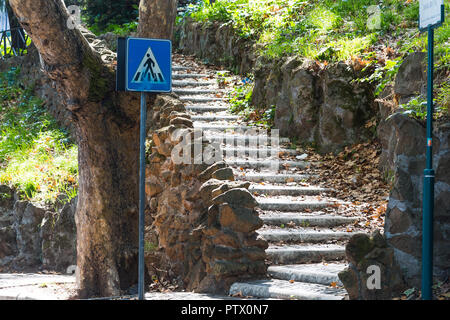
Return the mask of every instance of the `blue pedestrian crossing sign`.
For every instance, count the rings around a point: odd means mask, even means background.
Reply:
[[[171,92],[172,88],[172,47],[171,40],[135,38],[126,38],[125,78],[126,91],[153,92]]]

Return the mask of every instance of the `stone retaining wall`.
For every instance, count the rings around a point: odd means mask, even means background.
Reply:
[[[383,170],[393,177],[393,185],[386,214],[385,233],[388,243],[394,250],[396,259],[409,285],[420,287],[422,234],[423,171],[425,167],[426,131],[424,124],[412,119],[405,115],[397,113],[379,125],[379,135],[383,149],[381,164]],[[435,186],[434,237],[434,273],[437,279],[444,279],[450,275],[450,122],[436,124],[433,140],[433,167],[436,173]]]
[[[199,292],[225,293],[233,281],[261,277],[266,276],[265,256],[266,242],[258,239],[255,230],[259,229],[263,224],[255,209],[257,202],[248,190],[249,183],[234,181],[233,171],[223,162],[216,162],[210,165],[204,163],[198,164],[178,164],[171,151],[185,143],[181,140],[193,135],[193,125],[182,104],[172,96],[162,95],[157,98],[153,111],[153,123],[158,123],[159,129],[152,130],[152,152],[148,159],[146,193],[149,200],[148,204],[151,217],[150,226],[147,230],[146,239],[149,248],[146,261],[149,272],[159,277],[172,278],[177,277],[187,289]],[[200,139],[189,143],[187,149],[190,155],[196,146],[208,150],[210,144]],[[214,150],[203,152],[206,157],[214,157]],[[184,130],[183,137],[177,136],[177,130]],[[156,271],[163,269],[163,273]]]
[[[198,23],[189,18],[187,18],[175,27],[175,40],[174,47],[186,54],[193,54],[207,62],[218,65],[222,65],[236,72],[244,75],[251,72],[257,57],[255,44],[248,40],[244,40],[235,33],[231,24],[208,23],[204,24]]]
[[[346,146],[374,137],[375,131],[365,127],[366,123],[377,115],[377,107],[374,102],[373,89],[369,84],[355,81],[361,74],[360,68],[352,63],[342,62],[322,66],[311,60],[294,57],[286,57],[275,60],[266,59],[258,55],[257,45],[241,38],[235,32],[231,24],[205,23],[197,23],[188,18],[176,27],[177,48],[185,54],[194,54],[205,61],[224,66],[241,74],[253,73],[255,84],[251,103],[259,108],[269,108],[275,106],[275,128],[280,129],[280,134],[300,143],[310,143],[318,146],[321,152],[338,152]]]
[[[76,198],[55,211],[48,208],[42,207],[27,201],[20,200],[16,192],[7,186],[0,185],[0,267],[11,267],[17,270],[29,270],[29,268],[38,268],[63,272],[70,266],[76,264],[76,231],[75,220]]]

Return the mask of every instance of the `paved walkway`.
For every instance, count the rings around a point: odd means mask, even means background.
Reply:
[[[68,300],[75,292],[75,277],[70,275],[46,274],[24,273],[0,273],[0,300]]]

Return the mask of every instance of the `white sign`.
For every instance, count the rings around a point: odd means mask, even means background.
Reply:
[[[444,4],[444,0],[420,0],[420,29],[425,29],[429,26],[432,26],[442,22],[441,6]]]

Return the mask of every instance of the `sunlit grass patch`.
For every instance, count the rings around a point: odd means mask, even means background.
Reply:
[[[345,60],[353,56],[357,56],[363,51],[368,48],[374,43],[376,42],[377,38],[374,34],[369,34],[368,36],[364,36],[352,38],[342,38],[337,40],[330,43],[330,45],[336,49],[336,56],[337,60]]]
[[[40,133],[34,141],[32,146],[23,150],[18,150],[14,153],[10,155],[10,159],[6,165],[0,171],[0,183],[12,185],[22,192],[24,197],[40,202],[53,203],[60,193],[65,193],[70,197],[76,196],[78,167],[77,164],[77,148],[75,145],[67,146],[61,143],[61,133],[55,130]]]
[[[65,194],[68,200],[76,196],[77,190],[78,169],[77,158],[77,147],[70,140],[67,132],[59,128],[55,121],[46,111],[43,102],[32,95],[30,90],[24,88],[17,79],[18,70],[13,70],[0,74],[0,183],[14,186],[19,192],[23,198],[42,203],[51,204],[55,202],[59,194]]]
[[[319,6],[311,11],[308,16],[308,19],[312,26],[316,27],[320,32],[326,32],[340,27],[343,21],[341,17],[329,10],[321,6]]]

